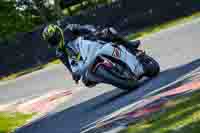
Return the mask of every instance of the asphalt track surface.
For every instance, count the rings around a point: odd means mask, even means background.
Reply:
[[[137,101],[149,93],[167,85],[196,69],[200,66],[200,60],[199,56],[200,46],[199,44],[200,40],[200,21],[197,21],[190,24],[162,32],[154,35],[147,39],[142,39],[142,46],[148,54],[155,58],[161,64],[161,72],[158,77],[144,83],[136,90],[127,93],[106,85],[100,85],[94,88],[86,88],[82,87],[81,91],[77,92],[70,101],[65,102],[59,109],[59,113],[53,113],[48,116],[36,121],[17,130],[16,133],[80,133],[82,128],[98,119],[103,117],[119,109]],[[68,79],[64,72],[65,70],[62,65],[58,65],[51,68],[37,72],[33,74],[22,77],[14,81],[11,81],[7,83],[0,83],[0,102],[6,102],[14,100],[24,96],[35,96],[44,93],[48,90],[69,88],[75,87],[72,81]]]

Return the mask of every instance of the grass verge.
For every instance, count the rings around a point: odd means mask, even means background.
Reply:
[[[36,67],[30,68],[27,69],[16,73],[10,74],[9,76],[1,77],[0,76],[0,81],[4,81],[11,80],[26,74],[39,70],[52,65],[54,64],[58,64],[62,62],[58,59],[57,59],[55,60],[54,60],[46,64],[41,65]]]
[[[156,113],[152,114],[149,118],[144,119],[138,122],[134,125],[130,126],[125,130],[119,133],[199,133],[200,129],[200,92],[196,93],[194,93],[191,95],[187,97],[180,97],[173,100],[172,100],[166,104],[165,109],[165,110],[160,113]]]
[[[156,24],[149,27],[147,27],[141,30],[136,33],[128,35],[126,38],[130,40],[136,39],[138,38],[142,38],[154,33],[161,31],[161,30],[169,28],[175,26],[179,24],[183,24],[188,22],[192,20],[200,17],[200,12],[197,12],[193,14],[192,15],[178,18],[174,20],[168,21],[164,23],[160,24]]]
[[[94,0],[96,1],[92,0],[88,1],[89,0],[84,0],[86,1],[83,1],[79,3],[64,9],[63,11],[63,15],[66,16],[74,15],[78,14],[83,10],[95,7],[96,6],[101,4],[103,5],[107,5],[113,3],[113,1],[111,0]]]
[[[32,118],[34,114],[30,114],[14,113],[0,112],[0,133],[9,133],[16,129],[18,127],[26,123],[27,121],[28,120]]]
[[[180,18],[170,21],[164,23],[159,25],[155,25],[151,26],[139,31],[138,32],[127,36],[126,38],[130,40],[140,38],[145,37],[151,34],[158,32],[162,30],[176,25],[179,24],[185,23],[190,21],[198,17],[200,17],[200,12],[196,12],[198,13],[195,13],[190,16]],[[2,81],[14,79],[22,75],[30,73],[40,69],[44,68],[53,64],[57,64],[62,63],[58,60],[59,59],[55,60],[46,64],[36,67],[27,69],[23,71],[18,72],[10,75],[9,76],[0,78],[0,81]]]

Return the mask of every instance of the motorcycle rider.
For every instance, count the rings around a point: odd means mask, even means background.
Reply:
[[[133,51],[139,47],[140,41],[131,42],[126,40],[119,35],[114,28],[111,27],[100,30],[95,27],[91,25],[68,24],[65,27],[63,31],[60,26],[53,24],[49,24],[43,29],[42,36],[44,40],[48,42],[48,46],[56,49],[56,54],[60,59],[66,67],[67,67],[76,83],[82,78],[83,83],[87,86],[97,85],[96,84],[96,82],[92,82],[86,79],[88,78],[85,75],[87,68],[93,58],[92,58],[96,53],[101,54],[105,54],[103,53],[109,50],[105,50],[106,49],[110,49],[110,44],[108,45],[106,44],[111,43],[116,45],[118,44],[122,45],[131,51]],[[137,69],[133,68],[136,70],[133,71],[137,71],[138,75],[136,76],[141,76],[144,72],[143,68],[138,61],[134,61],[134,65],[137,65]],[[109,54],[113,54],[111,53],[106,53]],[[102,48],[104,48],[104,49],[103,51]],[[90,41],[85,41],[88,40]]]

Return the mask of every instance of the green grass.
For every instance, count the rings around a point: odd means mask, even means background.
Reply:
[[[200,131],[200,93],[198,92],[199,93],[195,93],[190,96],[186,97],[180,97],[167,103],[164,111],[160,113],[156,113],[152,114],[149,118],[144,119],[140,121],[135,125],[129,126],[127,130],[120,132],[123,133],[199,133]]]
[[[77,4],[64,9],[63,12],[64,15],[66,16],[78,14],[83,10],[88,9],[100,4],[111,4],[112,2],[112,0],[97,0],[93,1],[95,0],[91,0],[89,1],[83,1],[82,4],[80,3]],[[69,13],[71,12],[71,14]],[[69,11],[70,9],[70,12]]]
[[[188,22],[192,20],[200,17],[200,12],[197,12],[193,14],[192,15],[178,18],[174,20],[168,21],[161,24],[156,24],[145,28],[141,30],[136,33],[128,35],[126,38],[130,40],[140,38],[142,38],[151,34],[161,31],[161,30],[169,28],[175,26],[179,24],[182,24]]]
[[[0,112],[0,133],[8,133],[12,131],[18,127],[21,126],[27,122],[27,119],[28,121],[31,117],[32,119],[33,114],[29,114],[28,116],[28,114],[14,113]]]

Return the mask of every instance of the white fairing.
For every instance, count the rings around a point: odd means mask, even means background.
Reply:
[[[72,71],[77,73],[77,71],[81,75],[85,72],[90,64],[95,60],[98,55],[102,55],[102,54],[111,56],[119,59],[127,64],[128,64],[132,71],[134,73],[138,76],[142,75],[143,74],[143,70],[142,66],[138,61],[135,56],[127,51],[125,47],[121,46],[118,47],[120,48],[116,48],[112,46],[112,43],[108,43],[103,45],[98,42],[87,40],[85,40],[81,37],[80,37],[74,42],[76,46],[77,44],[80,51],[80,53],[83,59],[83,61],[78,62],[78,64],[72,66]]]

